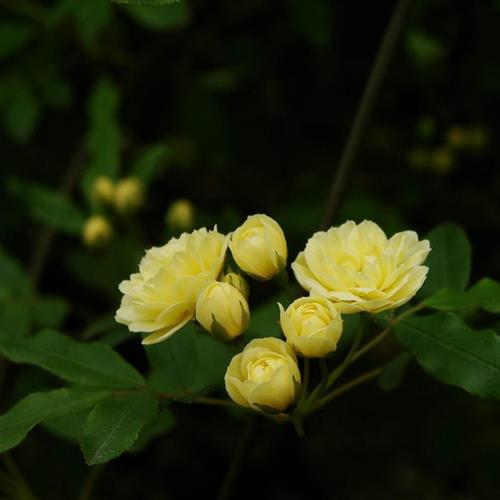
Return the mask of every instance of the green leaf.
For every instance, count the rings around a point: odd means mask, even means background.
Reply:
[[[477,396],[500,398],[500,339],[493,330],[486,330],[476,331],[470,328],[457,316],[449,313],[439,313],[426,317],[413,317],[406,319],[397,325],[395,329],[397,337],[402,344],[416,357],[418,361],[428,373],[438,380],[445,383],[458,386]]]
[[[88,101],[88,112],[90,120],[88,140],[89,164],[84,177],[83,183],[86,194],[90,196],[93,181],[99,176],[107,176],[114,180],[118,177],[120,165],[121,143],[121,137],[118,119],[118,111],[120,98],[118,89],[110,79],[102,78],[96,84]]]
[[[56,328],[60,327],[69,311],[69,303],[61,297],[52,296],[42,296],[44,297],[39,297],[33,305],[32,312],[36,327],[43,328]]]
[[[144,426],[155,418],[158,410],[158,405],[153,395],[147,392],[141,392],[131,394],[120,399],[109,399],[96,406],[89,414],[80,441],[82,450],[86,461],[89,465],[93,465],[106,462],[120,455],[133,445]]]
[[[446,50],[442,43],[435,37],[423,31],[415,29],[412,29],[408,31],[406,39],[406,47],[416,65],[423,67],[438,62],[446,54]]]
[[[304,36],[311,44],[317,47],[322,47],[327,46],[330,42],[330,8],[329,3],[325,0],[309,0],[307,3],[302,0],[289,0],[289,5],[291,20],[297,32]]]
[[[0,352],[12,362],[34,364],[70,382],[84,385],[126,389],[140,386],[144,384],[144,380],[137,370],[129,364],[108,346],[100,343],[83,343],[77,342],[53,330],[44,330],[30,338],[20,339],[4,336],[0,337]]]
[[[270,300],[254,308],[252,311],[250,319],[250,323],[246,336],[247,334],[250,338],[271,337],[282,337],[282,332],[279,323],[279,313],[278,302],[282,303],[285,308],[290,301],[288,295],[283,292]]]
[[[189,12],[187,4],[184,0],[172,2],[162,8],[158,8],[155,4],[149,5],[145,4],[141,6],[128,4],[126,10],[138,23],[151,30],[165,30],[185,27],[189,22]]]
[[[458,311],[472,305],[466,293],[448,288],[444,288],[425,300],[425,306],[442,311]]]
[[[23,23],[17,23],[10,20],[9,23],[3,22],[0,26],[0,59],[11,55],[20,49],[26,46],[32,37],[33,33],[33,29],[29,26]]]
[[[82,433],[89,411],[85,411],[79,413],[51,418],[46,420],[42,424],[43,428],[52,434],[60,438],[73,443],[77,443],[79,438]]]
[[[27,204],[33,218],[42,223],[71,235],[79,235],[82,229],[85,219],[85,217],[78,207],[67,197],[59,192],[40,185],[25,181],[18,178],[11,178],[8,185],[11,191],[17,195],[23,202]]]
[[[32,288],[31,281],[19,262],[11,256],[9,255],[0,247],[0,300],[13,296],[17,297],[26,296],[32,293]]]
[[[23,143],[27,142],[31,138],[39,120],[41,110],[39,101],[29,86],[24,81],[20,80],[10,87],[9,99],[5,103],[6,107],[3,114],[4,125],[11,138],[18,142]]]
[[[404,352],[396,356],[395,358],[385,365],[377,383],[379,388],[385,391],[390,391],[400,386],[406,373],[409,364],[411,360],[411,354]]]
[[[429,240],[432,249],[425,264],[429,267],[429,273],[426,280],[419,293],[419,297],[428,297],[443,288],[448,288],[460,291],[465,290],[469,280],[471,255],[471,247],[466,235],[460,227],[454,224],[448,223],[439,226],[432,230],[427,237]]]
[[[6,413],[0,417],[0,454],[18,445],[32,428],[44,420],[49,418],[78,413],[93,406],[108,397],[109,393],[105,391],[93,391],[88,389],[78,388],[66,389],[66,388],[47,392],[30,394],[18,403]]]
[[[171,5],[183,0],[110,0],[114,3],[129,5],[146,6],[158,6]]]
[[[32,326],[32,320],[30,308],[27,303],[19,301],[14,301],[4,304],[0,303],[0,337],[13,337],[17,338],[26,336],[30,333]]]
[[[157,170],[162,166],[170,150],[167,145],[159,143],[161,144],[156,144],[146,149],[139,157],[134,164],[130,172],[131,176],[135,177],[142,181],[143,185],[146,186],[152,181]]]
[[[175,425],[175,419],[173,413],[167,409],[162,409],[155,420],[145,425],[141,431],[134,445],[130,450],[131,453],[140,453],[149,446],[150,443],[155,439],[165,434],[173,429]]]

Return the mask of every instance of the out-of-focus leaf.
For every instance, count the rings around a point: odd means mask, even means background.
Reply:
[[[170,29],[181,28],[187,25],[189,21],[189,12],[186,0],[179,0],[159,8],[157,6],[145,4],[141,6],[128,4],[126,7],[127,12],[140,24],[149,29],[156,30],[166,30]]]
[[[11,55],[28,44],[33,34],[33,30],[30,26],[23,23],[16,23],[11,20],[9,23],[3,22],[0,25],[0,59]]]
[[[329,3],[325,0],[310,0],[306,2],[299,0],[289,0],[289,10],[293,25],[298,33],[305,37],[311,44],[317,47],[322,47],[327,46],[330,42],[330,12]]]
[[[417,296],[422,298],[430,296],[443,288],[447,288],[460,291],[464,291],[469,280],[471,255],[471,246],[464,231],[458,226],[454,224],[448,223],[437,227],[430,232],[427,237],[430,241],[431,251],[425,263],[429,268],[429,272],[427,278]]]
[[[154,419],[158,410],[158,405],[153,395],[147,392],[137,392],[119,399],[109,399],[97,405],[89,414],[80,441],[86,462],[91,465],[107,462],[127,451],[134,443],[143,427]]]
[[[18,403],[6,413],[0,416],[0,454],[18,445],[32,428],[44,420],[49,418],[78,413],[93,406],[108,397],[109,393],[105,391],[96,391],[88,389],[76,388],[72,389],[60,389],[47,392],[30,394]]]
[[[0,338],[4,336],[14,337],[17,338],[26,336],[30,332],[32,325],[32,320],[30,306],[25,302],[17,300],[4,303],[0,302]]]
[[[145,425],[141,431],[135,443],[129,451],[132,453],[140,453],[155,439],[163,435],[172,430],[175,425],[175,419],[173,413],[167,409],[162,409],[155,420]]]
[[[102,78],[96,83],[88,102],[88,112],[90,120],[88,140],[89,164],[83,180],[84,190],[89,198],[93,181],[99,176],[106,176],[116,180],[119,173],[120,164],[121,140],[118,118],[118,110],[120,98],[118,89],[112,81],[106,78]]]
[[[383,370],[377,382],[380,389],[387,391],[393,390],[400,386],[404,378],[409,364],[411,360],[411,355],[406,352],[401,353],[384,366]]]
[[[182,2],[185,0],[111,0],[113,3],[129,5],[146,6],[161,6],[170,5],[174,4],[178,2]]]
[[[252,338],[269,337],[279,337],[282,335],[281,328],[279,324],[279,314],[278,301],[286,308],[291,301],[289,297],[284,292],[265,303],[255,307],[252,311],[249,328],[245,335],[247,335]]]
[[[74,341],[63,335],[53,330],[43,330],[32,338],[21,339],[4,336],[0,337],[0,351],[5,357],[13,362],[34,364],[70,382],[83,385],[125,389],[137,387],[144,384],[144,380],[139,372],[108,346],[100,343],[82,343]]]
[[[450,313],[438,313],[431,316],[423,317],[412,317],[404,320],[395,327],[396,335],[399,341],[412,353],[427,372],[439,381],[449,384],[458,386],[477,396],[486,397],[500,398],[500,337],[492,330],[474,330],[470,328],[457,316]]]
[[[147,186],[153,179],[155,174],[165,161],[169,154],[170,150],[166,144],[155,144],[142,153],[138,158],[132,167],[131,171],[131,175],[141,180],[144,186]]]
[[[0,300],[4,299],[11,296],[26,296],[32,293],[32,286],[28,276],[18,261],[9,255],[0,247]]]
[[[15,140],[22,143],[26,142],[31,138],[39,119],[41,109],[39,100],[30,87],[24,81],[20,80],[9,87],[9,97],[4,103],[3,120],[5,128],[9,135]]]
[[[77,443],[80,436],[81,435],[88,415],[88,411],[84,411],[79,413],[51,418],[44,421],[42,425],[44,429],[48,430],[51,433],[63,439],[73,443]]]
[[[434,64],[439,61],[446,54],[446,50],[440,41],[432,35],[417,29],[410,29],[406,37],[406,47],[415,64],[422,67]]]
[[[69,311],[69,303],[61,297],[51,296],[41,296],[33,303],[32,313],[34,317],[35,326],[41,328],[56,328],[60,327]]]
[[[86,217],[70,199],[59,192],[45,187],[16,178],[11,178],[9,184],[10,189],[26,204],[27,204],[33,218],[40,222],[71,235],[78,235],[81,231]]]

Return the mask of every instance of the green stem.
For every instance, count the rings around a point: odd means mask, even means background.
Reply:
[[[367,82],[346,143],[336,170],[321,224],[322,229],[328,228],[335,217],[341,202],[353,163],[359,151],[362,139],[369,122],[371,114],[378,96],[390,62],[392,58],[408,13],[411,0],[399,0],[393,12]]]
[[[379,376],[383,370],[382,366],[377,368],[369,371],[345,383],[334,390],[318,401],[314,406],[311,411],[312,412],[316,411],[334,399],[347,392],[353,388],[363,383],[373,379]]]
[[[374,338],[357,351],[352,357],[351,364],[364,355],[385,339],[389,334],[394,326],[407,317],[417,312],[425,307],[425,303],[420,303],[410,308],[392,320],[381,333]]]
[[[217,406],[234,406],[234,403],[230,400],[216,398],[210,397],[195,397],[189,401],[191,403],[208,405]],[[156,396],[159,399],[170,399],[174,401],[178,401],[181,395],[172,393],[157,393]],[[189,395],[184,395],[185,397],[189,397]]]
[[[99,464],[89,468],[89,471],[85,479],[80,493],[79,500],[90,500],[92,499],[95,486],[104,469],[105,464]]]
[[[1,456],[4,466],[17,490],[19,497],[28,500],[37,500],[36,496],[33,494],[24,477],[12,458],[9,453],[5,452]]]

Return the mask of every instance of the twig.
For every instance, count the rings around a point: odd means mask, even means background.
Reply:
[[[217,406],[234,406],[233,402],[229,400],[210,397],[194,397],[187,402],[191,403],[208,405]],[[158,399],[169,399],[175,401],[180,401],[179,394],[169,393],[159,393],[156,395]]]
[[[90,467],[81,489],[79,500],[91,500],[93,496],[93,492],[96,484],[104,469],[105,464],[101,464]]]
[[[233,498],[232,493],[244,456],[247,454],[247,449],[252,437],[255,426],[255,416],[253,415],[249,417],[246,428],[243,433],[229,465],[226,475],[219,490],[217,497],[218,500],[226,500]]]
[[[411,0],[398,0],[390,20],[367,82],[346,143],[334,177],[321,224],[321,229],[327,229],[331,224],[338,211],[351,169],[360,147],[361,142],[388,68],[397,44],[408,13]]]

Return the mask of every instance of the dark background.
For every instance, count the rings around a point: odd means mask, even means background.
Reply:
[[[29,267],[41,227],[12,183],[13,176],[57,189],[88,134],[88,100],[97,81],[106,76],[118,89],[121,166],[124,176],[138,154],[153,143],[166,143],[170,152],[147,191],[145,207],[132,221],[120,221],[111,247],[96,254],[83,249],[78,237],[57,235],[40,279],[39,291],[67,297],[72,304],[64,329],[77,334],[91,321],[114,310],[118,303],[117,283],[132,272],[143,249],[166,240],[164,212],[173,199],[188,198],[196,207],[198,225],[217,223],[222,231],[232,230],[250,213],[265,212],[277,219],[286,232],[291,260],[319,225],[329,187],[375,54],[395,2],[391,1],[265,0],[195,0],[162,7],[126,8],[102,0],[0,1],[0,141],[2,181],[0,188],[0,239],[3,248]],[[473,247],[472,281],[486,275],[499,279],[500,181],[497,144],[500,67],[498,61],[500,1],[416,0],[349,180],[349,188],[335,223],[370,218],[390,233],[410,228],[424,234],[441,221],[455,221],[467,231]],[[306,438],[298,439],[292,429],[259,419],[254,425],[233,498],[282,499],[496,499],[500,491],[500,411],[498,403],[480,400],[429,379],[415,363],[400,388],[385,394],[372,385],[358,388],[306,422]],[[176,429],[155,441],[140,455],[122,457],[101,469],[94,498],[214,498],[245,428],[244,417],[227,416],[223,410],[175,404]],[[77,498],[88,471],[78,447],[38,429],[13,454],[35,494],[42,499]],[[0,397],[2,411],[33,388],[54,384],[35,369],[10,367]],[[118,350],[141,368],[146,362],[135,337],[131,336]],[[71,196],[89,215],[92,211],[77,185]],[[458,128],[467,137],[457,144],[448,139]],[[372,354],[385,360],[393,345]],[[265,300],[265,292],[257,291],[253,305]],[[16,34],[28,33],[20,44],[11,43]]]

